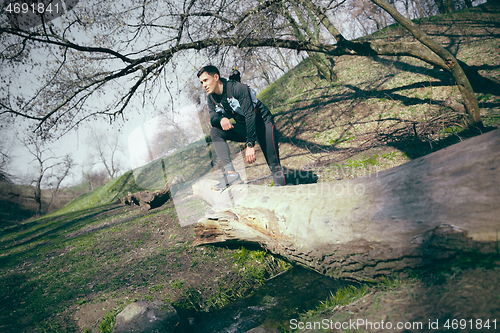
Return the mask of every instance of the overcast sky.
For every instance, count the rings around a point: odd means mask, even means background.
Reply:
[[[104,116],[98,120],[86,122],[76,130],[71,131],[55,142],[50,144],[51,149],[56,156],[63,156],[69,153],[78,165],[73,169],[72,176],[64,182],[64,185],[73,185],[81,182],[82,172],[82,167],[88,162],[89,150],[87,143],[89,132],[89,127],[98,132],[113,133],[118,132],[123,151],[119,154],[123,172],[136,168],[147,162],[147,150],[142,129],[143,126],[151,141],[151,134],[157,130],[155,118],[160,114],[145,110],[138,110],[132,108],[128,110],[129,115],[127,120],[118,119],[114,122],[110,124]],[[38,165],[34,158],[22,144],[16,141],[10,170],[15,176],[25,180],[31,175],[36,175],[37,171]],[[176,113],[187,115],[192,120],[199,123],[195,113],[196,109],[187,98],[184,98],[184,102],[187,106],[175,108]],[[94,167],[94,170],[100,169],[104,169],[103,164],[99,164]],[[180,116],[175,120],[181,122],[187,121]]]

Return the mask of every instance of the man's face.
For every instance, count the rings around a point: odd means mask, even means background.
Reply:
[[[206,90],[207,94],[210,94],[214,92],[214,91],[218,85],[219,80],[219,76],[215,73],[214,76],[212,76],[205,72],[203,72],[200,76],[199,78],[202,85],[205,90]]]

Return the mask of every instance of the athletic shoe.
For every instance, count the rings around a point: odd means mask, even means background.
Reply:
[[[223,177],[221,178],[220,183],[214,186],[213,189],[215,191],[221,191],[225,190],[228,186],[239,184],[243,182],[240,177],[241,176],[237,173],[225,173]]]

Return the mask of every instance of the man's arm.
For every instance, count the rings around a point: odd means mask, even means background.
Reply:
[[[215,106],[212,99],[210,95],[207,95],[207,104],[209,111],[210,122],[213,128],[214,127],[220,127],[221,125],[221,121],[224,117],[222,115],[216,112]]]
[[[245,116],[246,130],[247,130],[246,137],[246,142],[254,145],[257,139],[256,134],[256,123],[255,119],[256,115],[253,104],[251,98],[250,92],[247,86],[243,84],[234,82],[232,86],[232,93],[233,97],[237,99],[243,112]]]
[[[246,129],[247,129],[246,139],[247,147],[245,153],[247,162],[251,164],[256,161],[255,150],[254,146],[256,141],[256,114],[249,90],[247,86],[243,84],[239,83],[234,83],[232,89],[233,97],[237,99],[243,112],[245,116]],[[251,144],[251,147],[247,146]]]
[[[214,127],[219,127],[226,131],[234,127],[233,125],[227,117],[216,111],[216,107],[213,102],[212,98],[209,95],[207,99],[207,103],[209,110],[210,121],[213,128]]]

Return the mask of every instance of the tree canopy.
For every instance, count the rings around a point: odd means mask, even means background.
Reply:
[[[44,138],[69,130],[84,120],[101,115],[114,119],[119,116],[126,118],[137,106],[153,105],[158,96],[179,88],[187,80],[174,75],[181,55],[188,56],[194,67],[201,61],[195,59],[197,53],[204,59],[218,57],[223,58],[237,49],[247,49],[247,60],[258,53],[254,51],[263,48],[277,50],[277,55],[283,50],[305,51],[326,67],[331,66],[323,57],[340,55],[367,56],[382,55],[415,57],[449,72],[454,76],[461,90],[469,117],[469,124],[481,124],[477,103],[466,77],[455,58],[421,31],[406,17],[384,0],[372,0],[373,5],[382,10],[411,31],[418,41],[414,42],[364,41],[348,40],[333,23],[332,19],[340,9],[356,2],[345,0],[268,0],[264,1],[208,0],[161,1],[156,0],[100,1],[89,0],[77,4],[63,15],[54,20],[42,19],[39,25],[23,28],[15,25],[4,10],[0,19],[2,82],[0,89],[0,115],[27,119]]]

